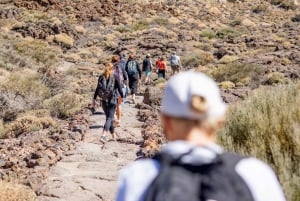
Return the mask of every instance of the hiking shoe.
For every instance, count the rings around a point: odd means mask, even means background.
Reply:
[[[107,142],[106,136],[102,136],[104,135],[100,136],[100,142],[105,143]]]

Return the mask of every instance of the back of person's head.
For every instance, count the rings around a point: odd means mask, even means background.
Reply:
[[[134,54],[130,54],[129,57],[130,60],[134,60],[135,59],[135,55]]]
[[[119,57],[120,55],[120,59],[125,59],[125,57],[126,57],[124,53],[120,53]]]
[[[120,59],[119,55],[113,55],[111,61],[113,63],[119,62],[120,60]]]
[[[164,57],[160,57],[160,60],[163,61],[164,61]]]
[[[103,74],[106,79],[107,79],[112,75],[113,71],[113,65],[111,63],[107,63],[105,67],[104,72]]]
[[[220,91],[216,83],[210,78],[202,73],[194,72],[189,71],[180,73],[172,77],[168,82],[164,91],[162,102],[162,115],[180,121],[188,123],[199,128],[204,129],[208,132],[216,132],[220,124],[224,119],[226,111],[226,104],[224,103],[220,94]]]
[[[176,51],[175,51],[171,54],[176,55]]]
[[[151,56],[149,52],[146,56],[146,58],[150,58]]]

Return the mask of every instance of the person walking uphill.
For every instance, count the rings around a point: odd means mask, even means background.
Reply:
[[[172,77],[168,82],[165,88],[162,100],[161,117],[165,136],[169,143],[152,159],[139,160],[128,166],[121,171],[119,178],[117,201],[286,201],[279,183],[274,173],[269,166],[257,159],[253,158],[245,158],[238,155],[224,152],[220,146],[216,144],[216,133],[221,127],[225,119],[226,107],[222,100],[218,86],[214,81],[202,73],[190,72],[182,72]]]
[[[181,63],[180,58],[177,54],[176,56],[176,52],[173,52],[170,58],[170,63],[172,71],[172,75],[173,75],[177,73],[179,73],[179,72],[181,68]]]
[[[114,126],[113,122],[114,118],[114,114],[115,114],[119,96],[123,97],[122,89],[121,84],[119,78],[114,75],[114,69],[112,64],[107,64],[104,71],[103,75],[100,75],[98,81],[97,87],[95,91],[94,96],[93,106],[95,106],[95,102],[97,97],[99,96],[101,100],[101,104],[106,117],[106,119],[103,130],[102,134],[100,137],[100,141],[104,142],[106,141],[106,137],[109,131],[111,134],[113,139],[117,138],[116,137],[114,130]]]
[[[129,57],[129,60],[127,61],[125,69],[128,75],[129,83],[129,87],[131,92],[132,98],[133,103],[135,104],[135,96],[137,93],[139,78],[141,78],[141,70],[138,63],[135,59],[134,55],[132,53]]]
[[[164,63],[164,59],[162,56],[158,61],[157,59],[156,65],[158,76],[158,78],[163,77],[164,79],[166,78],[165,74],[166,76],[166,64]]]
[[[122,113],[121,108],[122,100],[123,102],[122,97],[126,97],[125,96],[126,92],[126,85],[128,85],[128,76],[125,70],[125,68],[122,68],[120,61],[120,57],[118,55],[114,55],[111,60],[113,64],[114,68],[114,74],[118,79],[119,80],[122,87],[122,92],[123,96],[119,96],[118,101],[116,113],[117,119],[116,118],[116,123],[120,124],[121,120]]]
[[[152,69],[152,63],[150,58],[150,54],[147,54],[145,59],[143,61],[143,68],[142,66],[143,71],[145,74],[145,83],[144,81],[145,85],[146,85],[151,83],[151,79],[150,77]]]

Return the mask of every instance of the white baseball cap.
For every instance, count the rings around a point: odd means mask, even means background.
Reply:
[[[204,74],[198,72],[186,71],[178,74],[174,76],[169,80],[165,89],[164,94],[162,100],[162,113],[169,116],[174,117],[184,118],[194,120],[207,119],[211,120],[223,117],[225,115],[227,107],[223,101],[221,97],[219,88],[215,82],[210,78]],[[205,112],[201,113],[194,110],[191,106],[192,99],[194,96],[198,96],[204,99],[206,104],[206,108]]]

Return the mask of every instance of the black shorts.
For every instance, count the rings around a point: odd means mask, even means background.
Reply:
[[[176,66],[171,66],[172,70],[174,71],[175,70],[179,70],[179,65],[174,65]]]

